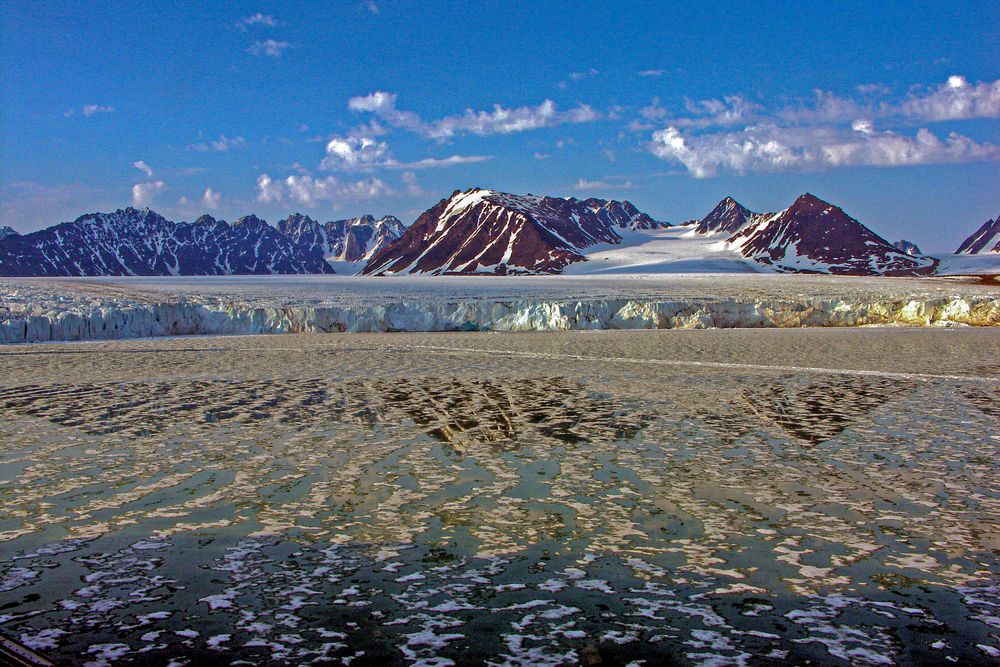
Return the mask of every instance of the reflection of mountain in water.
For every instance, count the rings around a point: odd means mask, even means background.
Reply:
[[[794,380],[764,382],[744,394],[748,411],[760,418],[777,425],[794,437],[816,444],[836,437],[849,427],[867,419],[870,414],[897,394],[911,388],[912,384],[889,379],[866,377],[831,377],[829,381],[808,383]]]
[[[1000,390],[985,388],[967,388],[962,391],[962,395],[966,398],[977,408],[985,414],[996,419],[1000,419]]]
[[[473,443],[501,443],[527,435],[570,443],[581,441],[607,441],[632,438],[644,423],[626,404],[591,395],[585,386],[561,377],[472,380],[453,378],[411,378],[333,383],[320,379],[275,378],[267,380],[115,383],[20,387],[0,390],[0,413],[39,417],[63,426],[79,428],[90,434],[118,434],[135,437],[156,433],[175,426],[221,424],[264,425],[273,422],[299,430],[332,422],[345,422],[371,426],[412,420],[427,434],[458,449]]]
[[[467,443],[508,441],[527,433],[568,443],[583,441],[607,441],[632,438],[642,426],[640,417],[627,414],[623,404],[590,395],[584,386],[563,377],[471,381],[459,380],[405,380],[379,389],[390,405],[401,409],[430,435],[457,448]]]

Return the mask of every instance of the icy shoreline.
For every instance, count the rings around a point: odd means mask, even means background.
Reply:
[[[897,284],[869,285],[801,282],[797,279],[759,285],[695,282],[669,290],[665,284],[611,283],[614,289],[574,282],[575,292],[559,284],[535,283],[522,290],[499,284],[488,285],[481,283],[452,283],[439,290],[406,292],[387,282],[334,282],[310,287],[311,292],[296,292],[294,285],[264,282],[224,284],[224,291],[173,284],[83,283],[7,283],[0,285],[0,343],[95,340],[186,335],[220,335],[324,332],[541,331],[661,328],[665,329],[896,326],[1000,326],[1000,293],[962,284],[943,287],[912,283],[906,291]]]

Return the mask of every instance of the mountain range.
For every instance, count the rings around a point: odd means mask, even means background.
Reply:
[[[352,262],[366,261],[388,244],[403,235],[406,229],[399,219],[391,215],[376,219],[371,215],[366,215],[356,218],[319,223],[307,216],[296,213],[277,223],[278,231],[285,235],[303,252],[310,253],[315,249],[328,261]]]
[[[624,236],[644,230],[668,228],[669,224],[655,222],[628,202],[564,199],[503,193],[491,190],[457,191],[423,214],[402,236],[375,254],[362,273],[379,275],[416,273],[443,274],[532,274],[561,272],[571,264],[587,261],[587,250],[595,246],[608,247],[623,244]],[[924,275],[934,271],[938,260],[903,253],[837,207],[806,193],[780,213],[755,213],[727,196],[705,218],[690,225],[687,235],[724,236],[723,249],[739,254],[762,268],[782,272],[858,275]]]
[[[277,229],[254,215],[243,216],[231,224],[204,214],[193,222],[175,223],[148,209],[139,210],[129,207],[109,213],[94,213],[29,234],[0,237],[0,275],[17,276],[180,275],[277,274],[335,273],[327,259],[354,261],[367,258],[375,250],[402,233],[403,225],[391,215],[376,221],[372,216],[320,224],[297,213],[280,222]]]
[[[363,270],[364,274],[428,273],[433,274],[529,274],[561,272],[568,264],[585,260],[580,250],[602,243],[616,244],[621,242],[620,230],[656,229],[663,225],[638,210],[629,201],[582,200],[502,193],[492,190],[474,188],[464,191],[457,191],[421,215],[402,236],[375,254]]]
[[[928,275],[939,269],[939,259],[925,256],[907,240],[891,244],[839,208],[807,193],[778,213],[756,213],[727,196],[703,218],[675,226],[655,220],[627,201],[518,195],[476,188],[453,193],[422,214],[408,229],[394,216],[368,216],[322,223],[296,212],[273,226],[251,214],[230,223],[205,215],[192,222],[173,222],[148,209],[125,208],[109,213],[94,213],[22,236],[9,227],[0,227],[0,276],[178,275],[333,273],[336,268],[371,275],[417,274],[471,274],[504,275],[648,270],[689,270],[728,270],[857,275]],[[987,222],[958,248],[961,254],[1000,253],[1000,217]],[[636,262],[644,254],[667,260]],[[677,249],[689,254],[677,262]]]

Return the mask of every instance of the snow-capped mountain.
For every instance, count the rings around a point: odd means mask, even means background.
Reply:
[[[779,214],[755,213],[727,196],[705,218],[675,226],[655,221],[627,201],[517,195],[477,188],[456,192],[424,213],[409,230],[393,215],[377,219],[370,215],[323,223],[296,212],[273,227],[252,214],[231,224],[206,215],[192,222],[172,222],[150,210],[122,209],[109,213],[95,213],[23,236],[6,227],[0,229],[0,276],[195,275],[293,273],[332,273],[335,265],[352,273],[361,265],[365,274],[482,274],[740,272],[768,271],[857,275],[924,275],[932,273],[983,272],[985,265],[968,266],[979,258],[952,255],[924,256],[914,244],[901,240],[892,245],[838,208],[806,193]],[[961,245],[960,254],[996,257],[1000,252],[1000,220],[990,220]]]
[[[388,244],[402,236],[406,229],[400,220],[390,214],[376,220],[371,214],[349,219],[321,223],[296,212],[278,223],[278,230],[292,240],[301,250],[311,253],[314,247],[328,260],[350,262],[366,261]]]
[[[590,198],[580,201],[571,198],[563,201],[577,202],[592,213],[600,221],[623,230],[629,229],[634,230],[646,230],[657,229],[672,226],[668,223],[654,220],[648,215],[640,211],[629,201],[605,200],[594,198]]]
[[[960,254],[1000,253],[1000,214],[996,219],[987,221],[975,232],[966,239],[965,239],[955,253]]]
[[[913,257],[897,249],[839,208],[808,194],[801,195],[789,208],[774,215],[751,222],[728,239],[726,246],[738,251],[743,255],[780,272],[825,273],[847,275],[924,275],[933,272],[939,261],[932,258]]]
[[[492,190],[474,188],[463,192],[457,191],[427,211],[397,240],[376,253],[362,272],[366,274],[407,273],[454,274],[527,274],[558,273],[569,264],[584,260],[581,249],[600,244],[617,244],[622,242],[618,230],[651,229],[661,225],[626,201],[584,200],[508,194]]]
[[[921,256],[923,254],[917,245],[905,239],[901,239],[893,243],[893,247],[900,251],[912,256]]]
[[[696,224],[695,231],[701,235],[731,234],[739,230],[748,224],[773,215],[773,213],[756,213],[751,211],[737,202],[731,197],[727,196],[706,216]]]
[[[332,269],[319,251],[303,251],[275,228],[253,215],[243,217],[231,224],[205,215],[192,222],[175,223],[148,209],[138,210],[130,207],[109,213],[94,213],[26,235],[10,237],[0,241],[0,275],[17,276],[176,275],[333,273]]]

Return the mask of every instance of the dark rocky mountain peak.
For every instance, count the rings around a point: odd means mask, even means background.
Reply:
[[[756,219],[729,238],[727,244],[741,252],[744,256],[783,272],[822,273],[849,275],[922,275],[932,272],[937,264],[937,260],[921,257],[913,257],[897,249],[839,208],[807,192],[797,198],[791,206],[777,214]]]

